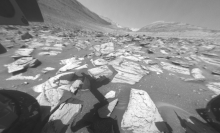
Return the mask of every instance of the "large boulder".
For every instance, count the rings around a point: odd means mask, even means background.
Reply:
[[[124,131],[127,132],[131,131],[134,133],[160,133],[160,132],[156,126],[157,121],[158,122],[162,122],[163,120],[158,111],[158,110],[148,94],[148,93],[142,90],[132,89],[130,94],[130,98],[127,109],[123,116],[123,118],[121,122],[121,126]]]

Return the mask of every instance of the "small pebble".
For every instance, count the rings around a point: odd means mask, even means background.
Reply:
[[[27,82],[22,83],[25,85],[30,84]]]

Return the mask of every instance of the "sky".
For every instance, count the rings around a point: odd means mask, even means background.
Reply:
[[[206,28],[220,30],[220,0],[77,0],[81,3],[86,7],[92,11],[100,15],[108,18],[122,26],[133,28],[140,28],[146,26],[146,25],[157,21],[174,22],[181,22],[199,26]]]

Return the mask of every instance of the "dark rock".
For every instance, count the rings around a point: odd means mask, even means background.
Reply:
[[[25,33],[22,35],[21,34],[21,39],[24,40],[28,39],[33,38],[33,36],[27,32]]]
[[[0,43],[0,54],[6,53],[7,51],[5,47]]]

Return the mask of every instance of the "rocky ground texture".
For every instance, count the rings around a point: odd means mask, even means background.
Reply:
[[[189,127],[198,132],[210,133],[215,131],[209,127],[205,128],[198,128],[198,126],[205,127],[205,122],[199,115],[196,110],[206,107],[208,101],[220,94],[220,44],[212,41],[203,39],[171,38],[154,37],[142,35],[127,34],[105,33],[93,31],[80,30],[72,31],[57,27],[39,26],[38,25],[25,27],[17,26],[0,26],[0,85],[1,89],[12,90],[16,90],[27,93],[36,98],[41,107],[41,120],[49,119],[42,126],[42,132],[46,133],[53,132],[59,133],[63,132],[90,133],[115,133],[119,132],[123,133],[151,133],[168,132],[181,133],[188,129],[185,127],[180,128],[181,121],[176,118],[181,118],[187,120]],[[175,111],[176,115],[171,115],[167,118],[168,107]],[[190,121],[190,116],[200,122],[200,125]],[[172,121],[167,122],[168,118]]]

